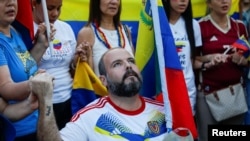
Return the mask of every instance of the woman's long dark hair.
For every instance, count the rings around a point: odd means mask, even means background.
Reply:
[[[89,2],[89,16],[88,21],[86,25],[87,26],[94,22],[96,22],[96,23],[99,27],[101,20],[101,15],[102,13],[100,7],[100,0],[89,0],[90,4]],[[114,25],[119,25],[120,23],[120,18],[122,6],[122,1],[120,0],[120,4],[117,14],[115,15],[113,19]]]
[[[183,19],[184,17],[185,23],[185,27],[187,32],[188,38],[190,44],[191,52],[191,59],[194,61],[196,54],[195,40],[193,27],[193,23],[192,6],[190,1],[192,0],[189,0],[189,2],[186,10],[182,14]],[[170,0],[162,0],[162,1],[164,8],[166,14],[169,21],[170,16],[171,8]]]

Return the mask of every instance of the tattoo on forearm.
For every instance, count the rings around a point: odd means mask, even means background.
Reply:
[[[49,116],[51,112],[51,106],[47,106],[46,109],[47,107],[47,111],[46,116]]]

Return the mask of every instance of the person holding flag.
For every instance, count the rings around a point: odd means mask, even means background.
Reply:
[[[77,44],[84,44],[84,52],[82,53],[84,57],[87,57],[87,62],[90,67],[94,72],[95,76],[93,76],[98,78],[99,75],[98,64],[101,57],[105,52],[112,48],[119,47],[124,48],[129,51],[134,56],[134,49],[132,44],[130,31],[127,26],[122,24],[120,20],[122,1],[120,0],[89,0],[89,18],[87,22],[78,33],[77,40]],[[72,101],[72,110],[74,114],[80,109],[98,97],[106,95],[106,93],[93,91],[89,88],[83,86],[79,87],[73,84]],[[75,71],[83,74],[83,71],[77,69],[82,67],[81,63]],[[72,67],[77,65],[77,59],[74,59]],[[75,84],[81,81],[76,78],[74,80]],[[102,86],[99,85],[100,90]]]
[[[57,125],[59,129],[63,128],[65,125],[72,117],[71,102],[72,88],[73,80],[72,76],[74,75],[75,63],[79,55],[78,54],[82,53],[83,49],[82,50],[83,44],[79,44],[76,49],[76,41],[74,33],[70,25],[67,23],[58,19],[61,13],[61,9],[63,5],[63,0],[45,0],[45,7],[48,11],[44,10],[42,0],[32,0],[33,15],[34,23],[34,32],[37,32],[37,28],[39,24],[44,22],[47,14],[48,16],[49,23],[53,24],[53,28],[56,30],[54,38],[52,42],[52,46],[49,47],[43,55],[39,63],[39,68],[45,69],[47,73],[51,74],[54,78],[53,106],[55,114]]]
[[[188,91],[189,98],[192,110],[193,116],[195,115],[196,105],[196,95],[197,95],[196,91],[195,78],[193,69],[193,65],[195,65],[196,48],[196,47],[200,47],[202,45],[200,29],[198,22],[192,17],[192,6],[190,0],[183,0],[185,1],[177,0],[162,0],[162,1],[166,14],[168,18],[170,28],[174,38],[175,42],[176,49],[180,60]]]
[[[203,44],[200,52],[200,56],[195,57],[201,62],[200,67],[202,74],[201,76],[202,80],[201,91],[198,95],[197,102],[197,122],[199,138],[199,141],[208,141],[208,125],[212,125],[239,124],[237,125],[243,124],[244,113],[221,121],[216,121],[209,110],[209,108],[205,100],[205,94],[208,94],[214,91],[222,89],[234,84],[242,82],[243,74],[243,68],[248,66],[248,62],[244,55],[245,48],[241,49],[242,45],[237,46],[243,42],[237,42],[243,35],[248,39],[248,35],[245,27],[242,21],[236,20],[228,15],[232,2],[231,0],[225,0],[221,1],[215,0],[207,0],[207,5],[210,11],[208,15],[200,19],[199,23],[201,28],[202,40]]]
[[[142,141],[146,140],[151,141],[161,141],[165,138],[167,134],[164,110],[163,104],[154,100],[140,96],[138,93],[143,83],[141,75],[139,70],[135,63],[134,57],[129,52],[122,48],[114,48],[109,50],[102,56],[99,64],[100,76],[101,81],[107,88],[109,93],[108,96],[102,97],[94,101],[81,110],[75,115],[74,115],[69,123],[59,132],[57,127],[56,127],[51,100],[53,86],[52,77],[44,73],[37,77],[32,78],[31,86],[33,87],[33,91],[37,96],[39,100],[39,110],[40,112],[38,126],[38,139],[41,141],[58,141],[62,140],[67,141],[78,141],[101,140],[109,141],[122,140],[130,140]],[[40,89],[43,85],[45,89]]]
[[[37,74],[38,69],[37,65],[37,61],[42,54],[44,53],[48,46],[48,40],[46,36],[46,28],[44,24],[40,24],[34,42],[34,46],[29,52],[26,45],[24,43],[22,37],[18,31],[11,25],[16,18],[18,10],[18,3],[17,0],[1,0],[0,3],[0,38],[0,93],[1,97],[9,104],[17,104],[21,102],[26,101],[32,90],[29,84],[29,78]],[[15,128],[16,132],[16,136],[15,141],[36,141],[36,133],[37,127],[38,111],[36,110],[19,120],[11,122]],[[31,8],[30,5],[26,5],[26,9]],[[23,0],[19,3],[19,4],[23,4]],[[32,13],[26,13],[27,15]],[[51,34],[53,39],[53,32],[52,34]],[[18,12],[23,12],[22,10]]]
[[[165,111],[166,126],[169,132],[173,131],[178,128],[181,127],[188,129],[192,134],[193,138],[197,139],[197,132],[192,111],[185,80],[182,67],[177,52],[174,39],[172,34],[166,14],[163,7],[162,0],[145,0],[142,4],[139,25],[138,36],[137,41],[135,58],[138,66],[141,72],[144,82],[142,87],[140,91],[140,94],[146,97],[153,97],[160,95],[162,95]]]
[[[134,56],[134,49],[131,40],[131,36],[130,31],[127,26],[122,24],[120,20],[120,16],[122,11],[121,6],[122,8],[122,0],[114,0],[116,1],[110,0],[89,0],[89,18],[86,25],[79,31],[77,39],[78,44],[86,41],[89,45],[88,50],[88,63],[93,69],[96,75],[99,76],[98,64],[101,57],[103,53],[112,48],[117,47],[125,48],[127,50]]]

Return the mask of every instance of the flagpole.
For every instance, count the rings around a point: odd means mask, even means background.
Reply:
[[[170,132],[172,129],[173,124],[171,119],[172,119],[171,115],[170,103],[167,96],[167,90],[168,92],[166,85],[167,85],[165,71],[165,66],[164,55],[163,44],[161,35],[160,22],[157,3],[159,1],[155,0],[150,0],[151,6],[153,23],[154,29],[155,39],[155,43],[158,56],[159,65],[160,75],[162,77],[161,81],[161,85],[164,102],[165,115],[167,132]]]
[[[49,44],[49,50],[50,48],[51,57],[53,54],[53,44],[51,40],[50,42],[50,32],[51,32],[50,28],[50,24],[48,16],[47,7],[46,0],[42,0],[41,2],[42,2],[43,13],[46,27],[46,31]]]

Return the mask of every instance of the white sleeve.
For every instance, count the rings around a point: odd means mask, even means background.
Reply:
[[[63,25],[64,23],[64,28],[66,31],[65,32],[68,37],[70,41],[71,47],[73,52],[75,52],[75,50],[77,43],[76,38],[74,32],[72,28],[68,23],[64,22]]]
[[[197,20],[193,19],[193,27],[195,39],[195,46],[198,47],[202,46],[202,43],[201,32],[199,24]]]
[[[63,140],[64,141],[87,141],[88,139],[86,132],[86,129],[84,132],[83,125],[80,125],[80,120],[79,120],[75,122],[71,122],[67,123],[65,127],[60,131],[61,137]]]

